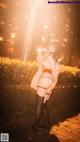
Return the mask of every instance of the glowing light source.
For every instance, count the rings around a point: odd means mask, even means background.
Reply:
[[[62,46],[65,47],[65,43],[63,43]]]
[[[55,39],[51,39],[50,42],[59,42],[59,39],[53,38]]]
[[[5,40],[4,39],[1,35],[0,37],[0,40],[1,42]]]
[[[65,42],[67,42],[67,39],[65,38],[62,40]]]
[[[66,43],[70,41],[69,39],[71,35],[70,31],[71,25],[71,17],[69,17],[68,12],[68,11],[72,9],[73,8],[70,8],[66,7],[66,9],[62,6],[56,5],[52,6],[47,4],[46,1],[47,0],[41,0],[33,1],[31,0],[31,2],[27,1],[19,2],[15,2],[17,8],[19,8],[19,12],[18,10],[16,10],[14,15],[13,13],[11,19],[8,24],[8,31],[9,33],[11,29],[13,33],[9,37],[12,42],[14,38],[14,40],[18,41],[20,38],[21,40],[21,44],[23,44],[23,51],[21,48],[21,53],[22,51],[24,52],[20,54],[23,56],[24,60],[29,60],[29,56],[31,58],[37,54],[33,53],[32,52],[35,52],[35,50],[36,44],[44,46],[49,44],[51,42],[56,42],[59,44],[63,44],[63,47],[61,45],[61,49],[61,55],[66,51],[64,47],[65,47]],[[68,36],[67,32],[65,31],[69,31],[70,35],[70,36]],[[66,46],[69,47],[69,44]],[[66,14],[66,10],[67,12],[68,14]],[[32,48],[32,51],[31,53],[31,50]],[[59,53],[60,52],[56,53],[59,54]],[[63,51],[62,48],[64,49]],[[16,35],[14,34],[16,33]],[[14,37],[16,36],[16,38]],[[17,29],[17,32],[16,31]],[[17,33],[18,32],[18,35]],[[68,48],[67,49],[68,51]]]
[[[11,38],[13,38],[14,39],[16,35],[16,33],[11,33]]]
[[[58,59],[58,62],[61,63],[64,59],[64,57],[62,57]]]
[[[9,24],[10,28],[12,25],[10,22]]]
[[[46,29],[48,29],[48,25],[46,23],[44,26],[44,29],[48,30]]]
[[[31,48],[32,44],[33,31],[34,29],[35,22],[37,11],[39,7],[42,0],[38,0],[34,2],[34,6],[33,4],[30,14],[31,12],[30,16],[26,30],[26,33],[24,45],[23,47],[25,51],[24,60],[28,59],[26,60],[28,60]]]
[[[66,24],[65,27],[68,28],[69,28],[69,24]]]
[[[44,48],[39,48],[38,47],[37,52],[43,52],[44,50]]]

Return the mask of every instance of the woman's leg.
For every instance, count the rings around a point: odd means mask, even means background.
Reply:
[[[43,113],[47,122],[48,125],[49,122],[49,113],[47,105],[47,101],[43,106]]]
[[[49,126],[49,113],[47,105],[47,103],[44,104],[44,97],[41,97],[37,95],[37,99],[36,110],[35,122],[33,128],[34,126],[34,129],[37,127],[41,129],[42,128],[48,128]],[[41,123],[39,122],[43,122],[42,125],[40,125]],[[44,119],[43,120],[43,121],[40,120]]]
[[[39,126],[40,124],[41,117],[43,108],[44,98],[45,97],[39,97],[41,96],[37,95],[37,99],[36,102],[37,100],[36,107],[36,111],[35,118],[35,122],[34,126]]]

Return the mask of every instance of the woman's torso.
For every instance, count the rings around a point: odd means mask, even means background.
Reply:
[[[53,71],[52,65],[52,61],[54,64],[54,60],[52,58],[48,57],[49,58],[45,58],[43,61],[42,66],[42,71],[43,71],[41,76],[48,77],[52,78],[52,69]]]

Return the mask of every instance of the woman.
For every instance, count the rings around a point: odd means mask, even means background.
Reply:
[[[49,115],[47,107],[47,102],[49,99],[53,89],[54,89],[57,82],[59,71],[59,67],[58,62],[57,64],[53,58],[53,54],[55,50],[51,44],[48,49],[46,49],[42,52],[39,53],[37,58],[39,65],[38,71],[37,72],[34,76],[31,83],[31,87],[36,90],[37,96],[36,114],[35,122],[34,124],[34,128],[35,130],[39,130],[41,128],[40,124],[41,116],[44,116],[42,115],[46,114],[47,121],[49,121]]]

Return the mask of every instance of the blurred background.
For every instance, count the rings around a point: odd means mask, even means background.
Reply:
[[[40,48],[46,47],[51,43],[56,42],[55,48],[56,48],[55,56],[59,58],[63,58],[63,63],[67,65],[76,66],[80,67],[80,16],[80,5],[78,4],[52,4],[48,4],[48,0],[36,0],[38,1],[32,0],[0,0],[0,56],[2,56],[24,60],[35,60],[36,56],[36,49],[40,47],[42,47]]]

